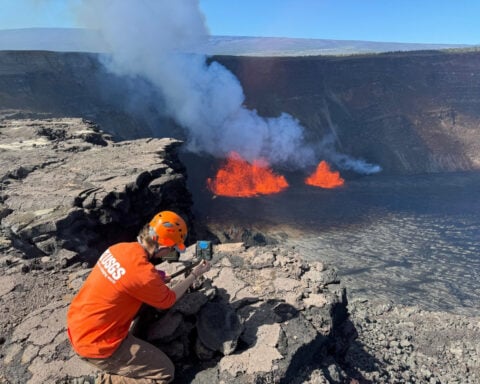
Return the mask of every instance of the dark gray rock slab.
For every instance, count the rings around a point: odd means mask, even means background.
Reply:
[[[76,118],[37,120],[0,120],[0,166],[2,230],[15,242],[15,246],[25,254],[25,258],[54,255],[64,248],[74,251],[90,261],[94,260],[105,244],[134,236],[140,227],[160,209],[171,209],[187,215],[192,200],[185,186],[184,168],[175,156],[181,142],[173,139],[142,139],[131,141],[113,142],[110,136],[102,132],[94,123]]]
[[[234,352],[237,346],[238,339],[243,330],[243,327],[239,317],[232,307],[223,302],[210,302],[203,306],[198,316],[198,321],[197,328],[200,341],[211,350],[220,352],[224,355],[228,355]]]

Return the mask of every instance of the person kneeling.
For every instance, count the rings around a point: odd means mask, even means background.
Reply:
[[[159,309],[167,309],[182,297],[195,280],[210,269],[210,263],[204,260],[184,279],[171,288],[167,287],[168,276],[162,277],[151,262],[173,251],[184,252],[187,229],[185,221],[176,213],[169,211],[161,211],[140,232],[136,242],[117,243],[108,248],[101,256],[70,305],[67,315],[67,330],[69,339],[75,352],[84,360],[92,364],[104,372],[99,378],[99,383],[170,383],[174,377],[174,365],[166,354],[151,344],[132,335],[129,331],[131,323],[143,303]]]

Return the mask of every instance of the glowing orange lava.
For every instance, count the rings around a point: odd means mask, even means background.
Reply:
[[[261,160],[256,160],[251,164],[245,160],[237,152],[231,152],[228,157],[224,166],[217,172],[216,177],[207,179],[207,186],[214,194],[218,195],[236,197],[251,197],[263,194],[270,194],[277,193],[288,187],[288,183],[283,176],[274,174],[265,161]]]
[[[318,165],[315,172],[304,180],[306,184],[323,188],[335,188],[344,185],[344,179],[340,177],[340,173],[335,171],[331,171],[329,166],[327,162],[321,161]]]

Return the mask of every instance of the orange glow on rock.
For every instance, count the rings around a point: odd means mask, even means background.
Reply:
[[[335,188],[344,185],[344,180],[337,171],[331,171],[328,163],[322,160],[318,165],[315,172],[304,180],[306,184],[323,188]]]
[[[252,164],[243,159],[237,152],[231,152],[228,157],[223,167],[219,170],[214,178],[207,178],[207,187],[216,195],[235,197],[251,197],[263,194],[272,194],[280,192],[289,186],[284,176],[274,174],[265,161],[261,159],[253,161]]]

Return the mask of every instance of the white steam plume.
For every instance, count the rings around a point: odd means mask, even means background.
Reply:
[[[294,117],[285,113],[275,118],[265,118],[243,106],[245,97],[238,79],[222,65],[216,62],[208,63],[205,55],[193,54],[208,38],[208,31],[197,0],[81,0],[78,10],[81,21],[88,27],[99,31],[111,53],[107,66],[117,74],[144,77],[154,84],[162,92],[167,113],[187,131],[187,148],[192,151],[208,153],[222,158],[231,151],[235,151],[248,160],[263,158],[273,164],[286,164],[301,168],[317,163],[314,147],[305,142],[304,129]],[[336,154],[332,145],[329,153],[332,160],[337,156],[336,166],[357,170],[361,168],[351,166],[348,156]]]
[[[160,89],[164,97],[168,113],[188,131],[188,148],[193,151],[210,153],[215,156],[223,156],[231,151],[236,151],[249,160],[262,157],[273,163],[290,163],[298,166],[315,163],[314,151],[305,144],[302,127],[291,115],[283,114],[277,118],[262,118],[254,111],[243,108],[244,96],[242,88],[237,78],[223,66],[216,62],[208,64],[204,55],[192,54],[196,47],[207,39],[208,33],[197,0],[83,0],[79,9],[81,21],[89,27],[100,31],[112,54],[109,66],[116,73],[134,76],[139,75],[147,78]]]
[[[329,161],[334,164],[340,169],[347,170],[351,170],[358,173],[363,174],[373,174],[382,171],[382,169],[379,165],[371,164],[362,159],[356,159],[349,156],[345,154],[339,153],[335,151],[334,147],[336,139],[334,134],[329,134],[324,137],[318,146],[319,150],[319,153]]]

